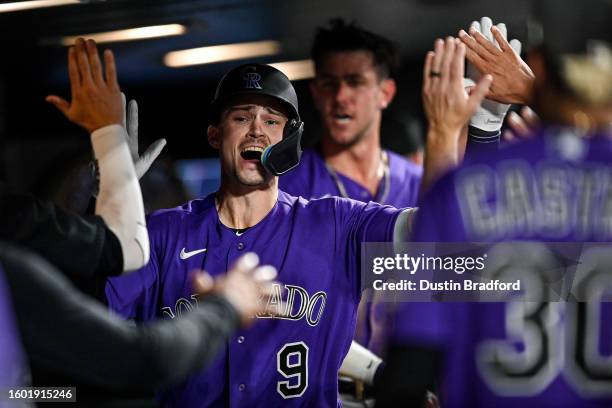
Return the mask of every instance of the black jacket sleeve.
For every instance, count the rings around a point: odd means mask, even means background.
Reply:
[[[212,296],[201,299],[198,308],[179,319],[157,321],[139,326],[114,316],[105,307],[80,293],[51,265],[32,254],[0,245],[0,257],[13,298],[15,312],[25,349],[31,361],[44,367],[53,367],[93,385],[101,386],[115,390],[132,390],[147,391],[169,386],[182,380],[193,371],[201,368],[217,354],[239,324],[239,316],[233,307],[224,299]]]
[[[0,185],[0,240],[26,247],[42,256],[62,271],[72,277],[87,279],[97,276],[112,276],[121,274],[123,269],[123,255],[117,238],[105,224],[101,217],[91,216],[82,217],[64,210],[51,203],[38,200],[31,195],[11,192],[6,185]]]

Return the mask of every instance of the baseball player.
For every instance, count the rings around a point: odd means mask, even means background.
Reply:
[[[382,111],[391,103],[396,91],[395,77],[400,57],[392,42],[381,36],[363,29],[354,23],[346,24],[342,19],[332,20],[330,28],[318,28],[312,48],[312,57],[315,63],[316,75],[309,87],[320,115],[323,131],[319,148],[305,150],[300,165],[279,179],[280,188],[294,195],[309,198],[332,196],[348,197],[363,202],[373,201],[401,208],[416,206],[421,184],[422,169],[394,153],[380,147],[380,131]],[[355,340],[379,355],[383,353],[388,322],[384,304],[376,301],[370,302],[365,295],[360,305]],[[468,136],[469,145],[468,152],[496,148],[507,105],[502,109],[495,110],[500,104],[487,100],[485,107],[480,107],[471,119]],[[356,347],[348,354],[346,364],[340,371],[371,383],[381,360]],[[425,184],[429,184],[459,159],[446,160],[443,167],[436,166],[443,151],[430,134],[427,145],[428,157]],[[473,75],[469,86],[473,86],[479,78]]]
[[[525,64],[494,27],[491,32],[500,48],[495,47],[474,29],[459,36],[469,48],[468,59],[483,68],[483,73],[495,72],[495,81],[509,85],[490,89],[500,102],[530,101],[542,120],[542,127],[535,138],[507,148],[494,155],[481,156],[440,180],[428,195],[415,222],[414,239],[423,242],[533,240],[515,260],[524,270],[546,258],[544,242],[612,241],[612,231],[609,227],[612,118],[612,8],[608,1],[591,0],[580,2],[538,1],[536,11],[544,33],[543,42],[529,54],[528,62],[534,78],[525,75]],[[431,309],[437,311],[439,330],[428,339],[429,346],[443,354],[440,394],[442,405],[450,407],[609,407],[612,403],[612,372],[609,346],[612,332],[607,321],[611,307],[597,295],[609,290],[609,279],[597,280],[594,270],[580,269],[572,286],[582,291],[588,302],[528,302],[515,299],[506,303],[431,304]],[[399,366],[407,363],[401,356],[405,348],[414,346],[419,341],[404,325],[415,318],[409,314],[410,304],[405,304],[398,312],[390,359]],[[396,385],[411,380],[395,369],[396,379],[389,378],[388,388],[380,393],[387,396],[380,406],[397,406],[405,397]],[[453,97],[439,84],[429,80],[429,119],[435,121],[441,105],[435,101]],[[591,251],[591,262],[603,262],[603,276],[609,276],[607,259]],[[428,59],[428,70],[443,60],[437,55]],[[537,269],[533,269],[533,280],[541,279]]]
[[[202,199],[197,199],[177,208],[155,212],[147,220],[151,245],[151,263],[133,274],[109,280],[106,291],[109,306],[124,317],[144,321],[162,316],[172,319],[196,306],[186,278],[190,269],[203,268],[214,276],[222,274],[233,260],[245,251],[255,251],[264,263],[275,266],[283,286],[278,286],[268,306],[276,307],[280,318],[262,313],[253,328],[237,333],[211,367],[178,386],[158,393],[163,406],[198,407],[230,406],[242,407],[338,406],[337,377],[339,367],[350,345],[355,325],[355,316],[361,293],[359,258],[360,244],[367,241],[389,241],[405,235],[411,211],[341,198],[330,198],[307,201],[279,190],[277,176],[298,165],[301,151],[299,143],[302,128],[295,91],[285,74],[266,65],[246,64],[230,70],[220,81],[210,110],[212,123],[207,130],[208,142],[220,151],[222,179],[219,191]],[[471,98],[483,98],[487,89],[482,84]]]
[[[1,350],[0,363],[0,386],[19,385],[18,380],[25,381],[19,368],[22,355],[16,339],[21,338],[37,385],[88,383],[115,390],[151,390],[175,383],[213,358],[221,344],[241,324],[250,323],[253,314],[265,312],[266,290],[275,272],[269,268],[255,269],[259,260],[252,253],[240,258],[224,279],[215,281],[208,275],[192,273],[189,279],[195,293],[208,295],[198,299],[200,307],[175,321],[159,321],[138,327],[109,314],[106,307],[76,290],[62,275],[93,280],[119,274],[133,267],[130,263],[142,258],[142,248],[148,248],[148,232],[142,227],[147,246],[137,247],[139,234],[130,238],[134,243],[120,244],[139,220],[133,215],[143,212],[138,183],[130,183],[136,178],[121,124],[122,101],[114,72],[113,54],[106,53],[106,78],[102,80],[101,67],[95,43],[79,39],[69,52],[72,100],[61,105],[69,118],[93,132],[92,141],[100,166],[100,190],[97,210],[102,217],[81,217],[24,194],[13,193],[1,186],[0,263],[4,273],[0,277],[0,289],[7,287],[9,293],[0,297]],[[5,241],[30,248],[58,267],[62,272],[29,251],[7,245]],[[83,389],[79,388],[79,401],[87,404]],[[50,375],[51,384],[40,378],[43,373]],[[14,309],[18,335],[10,314]],[[63,383],[57,372],[68,375]],[[123,203],[126,198],[135,202]]]

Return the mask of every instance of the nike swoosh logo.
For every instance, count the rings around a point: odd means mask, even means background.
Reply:
[[[180,259],[187,259],[193,256],[206,251],[206,248],[201,249],[187,252],[185,250],[183,247],[180,253]]]
[[[243,235],[244,232],[240,232],[236,231],[236,236],[240,236]]]

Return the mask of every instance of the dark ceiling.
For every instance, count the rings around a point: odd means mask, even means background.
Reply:
[[[459,28],[467,27],[471,21],[485,15],[506,23],[513,36],[524,39],[531,0],[381,0],[225,0],[107,0],[86,2],[74,5],[0,14],[0,143],[4,143],[4,154],[29,141],[35,142],[37,147],[65,143],[87,143],[84,134],[43,101],[46,94],[55,92],[67,97],[66,48],[57,44],[58,37],[151,25],[178,23],[188,26],[187,34],[181,36],[120,43],[103,44],[115,51],[121,88],[131,97],[139,101],[141,117],[141,138],[145,144],[160,137],[168,137],[169,144],[164,154],[180,157],[195,157],[214,154],[205,141],[206,111],[217,81],[221,74],[237,62],[213,64],[181,69],[164,67],[162,60],[167,51],[210,45],[271,39],[281,41],[282,54],[258,60],[264,62],[307,58],[314,30],[331,18],[340,16],[348,20],[356,20],[368,29],[388,36],[400,46],[403,66],[399,80],[399,92],[391,110],[420,118],[420,67],[423,56],[437,37],[455,34]],[[317,139],[317,121],[304,81],[298,81],[296,85],[307,124],[307,144]]]

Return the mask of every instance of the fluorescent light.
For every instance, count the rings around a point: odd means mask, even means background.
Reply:
[[[269,64],[270,65],[284,73],[291,80],[299,80],[313,78],[315,75],[314,63],[310,58],[305,60],[300,60],[281,62],[277,63]]]
[[[252,42],[211,46],[170,52],[165,55],[164,60],[165,65],[172,67],[181,67],[193,65],[204,64],[258,57],[274,55],[280,52],[280,43],[276,41],[258,41]]]
[[[186,31],[186,27],[179,24],[170,24],[166,25],[151,26],[104,32],[98,33],[86,34],[75,36],[62,37],[61,44],[68,46],[73,45],[76,39],[80,37],[94,40],[98,43],[115,42],[135,40],[172,36],[184,34]]]
[[[0,4],[0,12],[10,12],[31,9],[48,7],[61,6],[71,4],[79,4],[79,0],[34,0],[32,1],[26,1]]]

